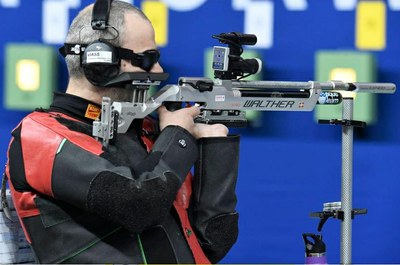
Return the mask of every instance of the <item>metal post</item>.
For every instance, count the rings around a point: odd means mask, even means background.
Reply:
[[[342,125],[342,172],[341,195],[341,208],[344,214],[344,218],[341,224],[341,264],[351,264],[352,254],[352,206],[352,177],[353,171],[352,167],[353,163],[353,133],[354,127]],[[353,98],[343,98],[343,106],[342,115],[343,121],[348,120],[353,120]]]

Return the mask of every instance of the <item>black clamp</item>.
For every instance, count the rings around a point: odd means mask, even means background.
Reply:
[[[349,126],[365,128],[367,124],[365,123],[367,122],[351,120],[346,120],[332,119],[330,120],[318,120],[319,124],[327,124],[334,125]]]
[[[331,217],[338,219],[342,221],[344,220],[344,212],[340,210],[334,210],[330,211],[314,212],[310,213],[310,217],[315,217],[320,218],[320,221],[318,225],[318,232],[322,231],[322,228],[326,221]],[[367,209],[356,208],[351,211],[351,219],[354,219],[355,215],[367,214]]]
[[[191,82],[189,82],[180,80],[179,83],[180,87],[181,86],[185,84],[187,84],[189,85],[195,89],[199,90],[201,92],[207,91],[211,91],[213,90],[214,82],[210,80],[199,80],[195,82],[197,83]]]

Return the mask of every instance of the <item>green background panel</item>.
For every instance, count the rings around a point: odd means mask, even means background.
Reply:
[[[354,51],[328,51],[322,50],[317,52],[316,51],[315,64],[315,77],[316,81],[325,82],[330,80],[330,73],[333,68],[351,68],[355,70],[357,82],[376,82],[376,67],[374,58],[371,53]],[[354,120],[363,121],[369,124],[375,123],[377,118],[377,102],[376,95],[368,93],[357,93],[354,102],[354,111],[353,115]],[[338,105],[317,105],[315,109],[315,119],[342,119],[342,104]]]
[[[5,52],[5,87],[4,104],[6,109],[21,110],[32,110],[38,107],[48,108],[51,102],[53,90],[55,89],[57,73],[56,60],[55,52],[53,47],[39,44],[15,44],[11,43],[6,45]],[[22,91],[17,87],[16,78],[16,63],[23,59],[36,60],[40,66],[40,83],[39,88],[35,91]]]
[[[204,76],[209,78],[214,79],[214,71],[212,68],[213,52],[213,48],[209,48],[205,50]],[[248,121],[250,126],[254,127],[258,127],[262,126],[262,112],[260,111],[246,111],[246,117]],[[262,56],[259,52],[252,50],[247,50],[242,53],[241,57],[245,59],[255,58],[259,58],[262,62]],[[259,74],[252,75],[242,80],[261,80],[263,79],[262,72],[261,70]]]

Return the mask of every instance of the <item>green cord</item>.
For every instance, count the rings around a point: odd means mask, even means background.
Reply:
[[[147,262],[143,247],[140,236],[141,235],[137,234],[137,238],[141,254],[144,264],[148,265],[147,264]]]
[[[118,227],[112,231],[104,236],[100,238],[97,239],[89,244],[85,247],[60,260],[57,261],[57,263],[62,263],[69,260],[70,259],[78,255],[87,250],[91,247],[95,245],[103,239],[104,239],[113,234],[117,232],[122,228],[120,227]]]

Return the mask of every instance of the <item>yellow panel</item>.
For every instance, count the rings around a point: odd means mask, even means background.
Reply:
[[[167,45],[168,39],[168,8],[166,4],[160,1],[155,1],[150,0],[142,2],[142,10],[150,20],[155,30],[155,38],[157,46],[163,46]]]
[[[16,64],[16,80],[17,88],[18,88],[23,91],[35,91],[39,89],[40,85],[40,65],[38,61],[34,60],[22,59],[24,60],[19,60]]]
[[[355,69],[351,68],[334,68],[330,71],[329,75],[329,79],[332,80],[339,80],[345,82],[356,82],[357,78],[356,72]],[[353,98],[357,97],[355,92],[344,91],[340,91],[343,97],[349,97]]]
[[[385,49],[386,45],[386,4],[382,1],[360,1],[357,6],[356,21],[356,46],[358,49],[377,50],[381,50]]]
[[[355,82],[357,79],[356,73],[355,69],[351,68],[333,68],[330,72],[329,77],[330,75],[330,80],[340,80],[346,82]]]

